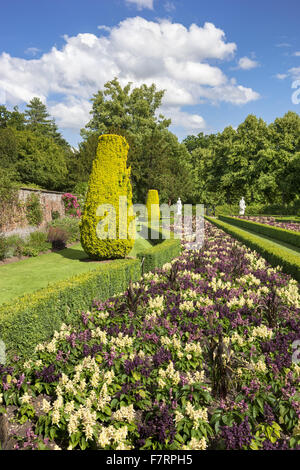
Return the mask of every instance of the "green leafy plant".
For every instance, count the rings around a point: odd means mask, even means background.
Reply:
[[[12,235],[7,237],[6,236],[7,248],[6,257],[9,258],[13,256],[18,256],[18,257],[22,256],[25,243],[24,239],[23,239],[18,235]]]
[[[2,236],[0,233],[0,261],[4,260],[6,258],[7,248],[7,243],[6,239],[3,234]]]
[[[50,244],[47,241],[47,235],[45,232],[35,231],[37,232],[32,232],[26,240],[24,245],[22,249],[22,254],[26,256],[31,256],[35,257],[36,256],[41,252],[46,251],[50,248]]]
[[[60,213],[57,211],[51,211],[51,216],[52,220],[56,220],[60,218]]]
[[[36,226],[40,225],[43,219],[43,212],[39,196],[37,194],[33,193],[27,199],[25,204],[26,208],[26,215],[28,222],[32,225]]]

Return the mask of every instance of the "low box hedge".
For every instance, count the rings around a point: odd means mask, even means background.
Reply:
[[[130,281],[138,282],[143,274],[170,261],[180,253],[180,240],[166,240],[139,254],[138,259],[115,260],[99,264],[99,268],[50,285],[46,288],[39,290],[32,294],[27,294],[16,299],[10,303],[0,305],[0,338],[5,344],[7,356],[11,357],[15,354],[26,357],[33,351],[36,345],[51,338],[55,330],[59,330],[62,323],[75,323],[79,320],[81,311],[91,309],[93,300],[96,299],[104,301],[113,296],[126,290]]]
[[[153,269],[162,267],[166,263],[170,261],[179,255],[181,251],[181,243],[179,239],[168,239],[143,252],[138,253],[138,258],[140,258],[142,262],[142,273],[145,273],[153,270]]]
[[[269,225],[251,221],[233,217],[219,215],[219,219],[223,221],[252,231],[272,238],[280,241],[285,242],[294,246],[300,248],[300,232],[297,232]]]
[[[245,232],[236,227],[222,221],[205,216],[205,219],[235,238],[250,248],[258,252],[274,267],[279,266],[281,267],[283,271],[295,278],[300,283],[300,255],[291,253],[290,253],[276,245],[271,241],[263,240],[255,235],[249,233],[245,234]]]
[[[277,222],[294,223],[299,223],[300,225],[300,218],[294,217],[295,218],[291,217],[279,217],[281,218],[276,217],[275,220]]]

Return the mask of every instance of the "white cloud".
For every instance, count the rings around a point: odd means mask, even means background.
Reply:
[[[296,51],[296,53],[295,51],[293,55],[299,57],[300,57],[300,51]]]
[[[26,55],[36,56],[41,50],[38,48],[34,47],[30,47],[26,49],[25,52]]]
[[[259,66],[258,62],[249,58],[245,56],[245,57],[240,58],[238,64],[238,68],[245,70],[247,70],[255,68]]]
[[[170,13],[171,12],[175,10],[176,8],[173,2],[169,1],[166,1],[164,4],[164,9],[168,12]]]
[[[91,102],[87,100],[83,99],[79,99],[74,97],[69,97],[65,102],[57,103],[49,106],[49,110],[51,115],[55,116],[57,121],[58,126],[71,129],[79,129],[85,126],[90,117],[89,113],[91,109]]]
[[[280,43],[275,45],[277,46],[275,47],[283,48],[287,47],[291,47],[291,44],[287,43]]]
[[[117,76],[123,86],[130,81],[136,86],[155,83],[158,89],[166,90],[162,104],[170,108],[176,122],[188,124],[191,128],[202,125],[201,116],[180,111],[181,106],[196,105],[204,101],[215,103],[224,101],[240,105],[256,99],[260,96],[250,88],[239,85],[233,80],[229,80],[221,69],[220,61],[232,59],[236,50],[236,44],[227,42],[224,32],[210,23],[205,23],[203,27],[193,24],[188,28],[181,24],[164,20],[153,22],[140,17],[126,19],[113,27],[100,26],[100,36],[88,33],[82,33],[72,37],[64,36],[65,44],[61,49],[54,47],[37,59],[22,59],[3,53],[0,57],[0,89],[5,91],[7,103],[16,104],[29,101],[32,97],[37,96],[50,103],[50,111],[62,128],[80,128],[89,120],[90,98],[108,81]],[[208,62],[213,60],[213,66]]]
[[[153,10],[153,0],[125,0],[126,2],[126,4],[133,4],[138,8],[136,9],[141,10],[145,8]]]
[[[280,80],[283,80],[288,77],[288,74],[282,74],[278,73],[277,75],[276,73],[276,78]]]
[[[162,112],[166,115],[171,118],[173,126],[178,126],[190,131],[191,132],[199,132],[207,127],[204,118],[197,114],[191,114],[184,111],[181,111],[179,107],[165,107],[167,108],[162,108]]]
[[[300,78],[300,67],[294,67],[288,70],[288,71],[290,74],[292,78],[293,79],[295,80]]]
[[[227,102],[236,105],[242,105],[248,102],[256,100],[260,98],[259,94],[251,89],[240,85],[235,85],[232,81],[223,86],[208,88],[208,87],[202,90],[202,94],[199,96],[209,99],[211,102],[216,104],[221,101]]]

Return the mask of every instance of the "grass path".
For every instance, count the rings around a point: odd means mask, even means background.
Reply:
[[[37,290],[48,286],[48,284],[66,279],[72,276],[96,269],[100,263],[87,261],[87,256],[79,243],[59,252],[44,254],[34,258],[30,258],[5,265],[0,267],[0,304],[8,302],[24,294],[33,292]],[[137,237],[134,247],[128,256],[135,257],[138,252],[145,250],[151,247],[150,241]]]

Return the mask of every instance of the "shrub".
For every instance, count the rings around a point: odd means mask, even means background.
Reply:
[[[288,205],[270,204],[261,204],[257,203],[253,204],[247,204],[246,200],[246,209],[245,214],[246,216],[259,215],[295,215],[299,213],[300,207],[300,200],[296,200],[293,204]],[[239,203],[229,205],[231,204],[216,205],[216,215],[239,215]]]
[[[52,209],[51,214],[51,216],[52,220],[56,220],[60,218],[60,213],[57,211],[53,211]]]
[[[160,216],[159,202],[159,198],[158,191],[156,190],[149,190],[147,196],[146,205],[148,213],[148,218],[149,224],[152,223],[152,225],[156,225],[159,220]]]
[[[43,219],[43,213],[41,204],[40,199],[38,195],[34,193],[30,194],[27,199],[25,204],[26,208],[26,216],[28,221],[30,225],[36,226],[40,225]]]
[[[25,243],[25,241],[18,235],[11,235],[6,238],[7,244],[7,250],[6,257],[9,258],[13,256],[18,256],[18,257],[22,256]]]
[[[38,256],[40,252],[38,248],[36,247],[31,246],[28,244],[29,245],[25,245],[22,250],[22,254],[25,256],[34,257]]]
[[[0,233],[0,261],[4,260],[6,257],[7,247],[7,243],[6,239],[3,234],[2,236]]]
[[[132,211],[132,190],[130,180],[130,168],[126,168],[128,148],[129,147],[124,137],[117,135],[110,134],[100,136],[99,141],[96,158],[94,160],[88,188],[84,210],[81,220],[80,226],[82,247],[91,259],[105,259],[124,258],[131,250],[134,244],[135,235]],[[121,196],[127,197],[127,206],[124,207],[124,211],[120,210],[119,205]],[[99,207],[108,204],[111,210],[104,211],[99,212]],[[112,222],[107,227],[108,217]],[[124,213],[127,211],[127,221]],[[113,209],[115,213],[115,219],[114,217]]]
[[[50,227],[48,233],[48,241],[52,243],[52,249],[57,250],[61,250],[65,248],[66,248],[66,244],[69,237],[69,234],[64,230],[58,227]]]
[[[78,241],[79,241],[80,237],[79,222],[80,223],[79,219],[74,217],[70,217],[68,216],[63,218],[57,219],[53,221],[48,224],[48,228],[52,227],[56,227],[61,229],[68,233],[68,237],[67,241],[68,243],[72,243]]]
[[[160,268],[166,263],[177,257],[181,252],[181,243],[179,239],[169,239],[157,244],[153,247],[137,254],[138,258],[140,258],[142,262],[142,273],[147,272],[152,270],[156,268]]]
[[[77,196],[77,200],[80,206],[81,213],[83,212],[88,188],[88,182],[80,182],[76,184],[74,188],[74,192]]]
[[[79,217],[81,216],[81,212],[79,203],[76,196],[70,193],[65,193],[62,197],[65,206],[65,210],[66,214],[67,215],[71,217]]]
[[[17,185],[14,181],[15,175],[13,171],[5,168],[1,168],[0,175],[0,232],[2,231],[4,226],[11,220],[11,215],[13,211],[13,207],[18,203],[18,196]]]

